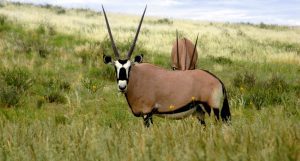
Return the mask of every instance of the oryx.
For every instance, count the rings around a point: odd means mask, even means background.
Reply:
[[[195,46],[189,39],[186,38],[178,39],[178,33],[176,29],[176,42],[173,43],[173,45],[171,53],[171,65],[173,70],[192,70],[196,68],[196,66],[198,55],[197,48],[198,34],[195,42]]]
[[[192,114],[196,115],[202,124],[204,124],[204,110],[198,105],[202,104],[206,107],[212,108],[217,119],[219,119],[219,110],[222,104],[221,115],[222,121],[227,121],[231,118],[226,91],[223,83],[215,76],[207,71],[200,70],[173,71],[164,69],[148,63],[141,63],[143,58],[141,55],[135,57],[134,61],[131,61],[130,58],[134,49],[142,23],[147,6],[146,6],[139,24],[134,40],[128,53],[126,59],[121,59],[113,38],[107,17],[104,8],[102,7],[109,35],[116,60],[113,60],[111,56],[103,55],[103,60],[105,64],[110,64],[114,66],[116,73],[118,88],[125,96],[129,106],[133,114],[138,117],[143,117],[145,126],[149,126],[152,121],[152,116],[153,114],[164,117],[174,118],[176,119],[183,118]]]

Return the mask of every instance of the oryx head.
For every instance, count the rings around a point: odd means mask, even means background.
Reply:
[[[132,62],[130,59],[130,58],[134,50],[136,42],[138,38],[139,33],[147,6],[145,8],[141,19],[139,25],[133,42],[130,49],[127,54],[127,56],[125,59],[121,59],[113,38],[110,28],[109,24],[103,5],[102,6],[103,11],[105,18],[106,24],[111,42],[112,46],[115,56],[115,60],[113,60],[111,56],[107,56],[105,55],[103,56],[103,60],[105,64],[110,64],[114,65],[116,72],[116,74],[119,92],[120,91],[124,93],[127,91],[127,86],[129,79],[129,75],[131,67],[135,63],[141,63],[143,59],[143,56],[141,55],[136,56]]]

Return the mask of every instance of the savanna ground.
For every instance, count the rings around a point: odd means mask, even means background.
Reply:
[[[241,23],[237,24],[181,20],[150,17],[146,14],[134,55],[143,53],[146,61],[170,70],[170,51],[175,38],[175,32],[178,28],[180,36],[185,36],[194,41],[199,32],[198,50],[199,56],[198,68],[208,69],[223,80],[227,88],[232,115],[232,121],[230,126],[214,122],[213,118],[206,116],[207,128],[202,128],[194,117],[181,120],[170,120],[154,117],[154,125],[148,129],[143,126],[142,119],[134,117],[129,110],[126,100],[117,90],[113,67],[104,65],[101,60],[104,53],[112,55],[110,44],[102,13],[81,9],[65,9],[48,5],[38,6],[1,2],[0,8],[0,160],[145,160],[290,160],[300,160],[300,28],[274,25]],[[114,37],[120,50],[125,54],[131,44],[140,16],[109,14],[109,19]]]

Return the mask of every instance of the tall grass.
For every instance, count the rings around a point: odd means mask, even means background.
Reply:
[[[0,154],[0,160],[193,160],[300,160],[300,66],[299,44],[300,38],[300,28],[262,24],[258,25],[244,24],[215,23],[146,17],[134,54],[143,53],[146,61],[170,70],[170,54],[172,44],[175,40],[175,29],[179,30],[180,35],[193,39],[200,33],[198,48],[199,55],[198,68],[206,69],[217,75],[224,83],[228,91],[232,117],[231,125],[216,123],[213,118],[206,115],[207,124],[206,128],[202,127],[194,117],[181,120],[170,120],[154,117],[154,125],[150,128],[144,128],[142,119],[133,116],[123,95],[117,92],[114,67],[103,65],[102,58],[103,54],[113,55],[102,14],[87,10],[66,9],[48,5],[40,6],[26,5],[19,3],[1,3],[0,10]],[[139,16],[109,14],[113,34],[120,52],[124,57],[129,48],[139,20]]]

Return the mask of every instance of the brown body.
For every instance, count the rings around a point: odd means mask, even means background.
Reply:
[[[164,114],[171,111],[175,111],[193,102],[201,102],[206,104],[213,108],[220,109],[220,104],[223,97],[222,85],[220,81],[210,74],[205,71],[201,70],[175,71],[171,71],[146,63],[133,65],[131,69],[126,97],[132,111],[135,116],[142,116],[149,113],[158,114]],[[178,118],[182,118],[182,115],[178,115]]]
[[[185,38],[181,39],[178,39],[178,43],[176,40],[173,44],[171,55],[171,60],[172,68],[178,70],[192,70],[196,68],[196,66],[198,55],[197,49],[195,49],[195,53],[193,54],[195,46],[189,39]],[[178,48],[177,45],[177,43],[178,44]]]

